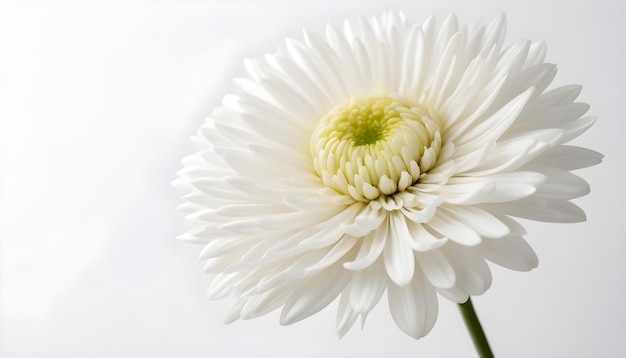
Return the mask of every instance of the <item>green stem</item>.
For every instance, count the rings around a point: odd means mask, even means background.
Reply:
[[[494,357],[484,332],[475,311],[470,298],[466,302],[459,305],[464,320],[479,356],[481,358],[492,358]]]

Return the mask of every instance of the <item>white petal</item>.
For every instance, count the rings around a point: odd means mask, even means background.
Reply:
[[[517,182],[497,182],[494,190],[480,200],[483,203],[489,203],[508,202],[516,200],[527,197],[531,195],[536,192],[536,187],[530,184]]]
[[[344,235],[341,240],[334,245],[327,255],[322,258],[319,262],[312,266],[306,269],[306,274],[312,274],[320,271],[327,268],[339,260],[345,255],[358,243],[359,239],[350,236]]]
[[[248,145],[248,146],[257,159],[266,163],[272,163],[275,165],[280,165],[282,169],[291,171],[295,173],[305,173],[309,171],[312,165],[311,158],[303,153],[300,153],[296,151],[286,151],[282,148],[272,148],[265,146],[253,144]]]
[[[403,75],[400,80],[400,93],[406,96],[415,96],[416,92],[415,89],[421,88],[422,79],[426,68],[428,64],[424,62],[428,60],[428,58],[425,54],[424,43],[424,35],[421,28],[416,25],[411,28],[411,30],[405,42],[402,64],[402,71]]]
[[[531,41],[527,40],[523,40],[505,49],[499,57],[495,67],[495,71],[505,71],[515,75],[520,73],[526,61],[531,45]],[[511,91],[505,90],[500,95],[498,99],[501,101],[507,101],[519,94],[517,91]]]
[[[293,118],[302,118],[313,117],[318,113],[319,109],[309,102],[309,96],[294,89],[292,84],[285,81],[275,76],[270,78],[263,78],[257,81],[273,98],[280,98],[281,100],[278,105],[288,113],[293,115]],[[297,127],[305,124],[307,122],[293,121],[292,124]],[[295,116],[300,114],[300,117]]]
[[[303,226],[316,224],[325,220],[329,217],[329,212],[296,212],[266,215],[259,217],[234,220],[221,226],[222,229],[237,233],[254,233],[262,230],[277,231],[285,231],[295,229]]]
[[[222,233],[216,234],[217,229],[209,229],[207,234],[202,228],[200,229],[192,229],[176,238],[178,240],[195,243],[202,244],[207,244],[211,242],[211,241]]]
[[[425,252],[420,252],[416,253],[416,260],[423,272],[425,277],[429,283],[438,288],[452,288],[456,282],[456,276],[453,269],[445,255],[443,255],[438,249]]]
[[[602,162],[603,155],[590,149],[572,146],[561,145],[563,146],[558,146],[544,153],[533,162],[537,165],[549,167],[555,167],[567,170],[573,170],[592,166]]]
[[[444,245],[448,240],[448,238],[434,232],[429,231],[421,224],[411,222],[407,222],[410,231],[413,239],[412,241],[408,242],[409,246],[415,251],[422,252],[433,250]]]
[[[291,290],[285,288],[280,289],[276,289],[253,297],[249,299],[241,310],[241,319],[252,319],[268,313],[280,307],[291,294]]]
[[[490,49],[492,44],[494,45],[501,46],[503,42],[506,31],[506,17],[504,13],[501,13],[489,23],[486,28],[484,38],[485,49]]]
[[[332,103],[331,99],[326,97],[326,94],[319,88],[319,84],[314,81],[306,71],[306,70],[300,67],[290,59],[282,55],[277,55],[275,56],[266,56],[266,60],[268,61],[268,66],[271,66],[274,71],[280,73],[285,80],[290,82],[291,86],[294,86],[296,91],[307,95],[316,110],[322,112],[324,107],[328,105],[328,103]]]
[[[454,288],[446,289],[437,289],[437,292],[447,299],[453,302],[461,304],[467,301],[469,297],[469,293],[457,287],[452,287]]]
[[[449,179],[448,184],[453,185],[467,183],[478,183],[483,182],[498,183],[502,182],[507,183],[522,183],[535,186],[545,183],[547,179],[545,175],[539,172],[527,170],[529,171],[513,171],[481,176],[457,176]]]
[[[435,214],[438,205],[431,205],[423,209],[419,210],[412,208],[403,207],[401,210],[402,214],[406,216],[410,221],[417,223],[421,223],[428,222]]]
[[[413,280],[410,283],[403,287],[398,286],[391,282],[389,283],[388,294],[389,305],[392,317],[397,326],[406,334],[416,339],[423,337],[431,330],[438,312],[438,305],[435,291],[429,283],[423,279],[421,272],[417,271]]]
[[[224,319],[224,324],[229,324],[234,322],[240,319],[241,317],[241,311],[246,302],[245,300],[237,300],[231,307],[226,315]]]
[[[238,204],[222,205],[216,211],[217,214],[222,216],[237,217],[255,216],[263,214],[272,214],[285,213],[291,210],[281,204],[265,203],[236,203]]]
[[[526,163],[534,157],[529,154],[542,146],[547,148],[547,145],[541,143],[533,139],[509,141],[496,144],[490,152],[484,156],[484,160],[476,165],[464,170],[461,174],[469,176],[483,176],[515,169]]]
[[[457,54],[460,52],[459,49],[462,45],[462,38],[461,33],[457,32],[449,40],[442,56],[437,62],[437,68],[434,73],[431,84],[436,91],[430,92],[430,97],[427,101],[437,108],[444,99],[450,95],[450,88],[449,83],[457,81],[451,81],[451,77],[459,75],[454,73],[456,72]]]
[[[544,222],[569,223],[581,222],[586,220],[586,216],[583,210],[576,205],[566,200],[553,200],[534,196],[532,196],[509,203],[493,204],[484,204],[491,211],[498,211],[513,216]]]
[[[388,223],[385,221],[377,230],[362,238],[359,251],[354,261],[344,263],[344,268],[351,270],[361,270],[373,264],[383,251],[386,245],[388,233]]]
[[[270,258],[281,258],[293,256],[315,249],[327,247],[336,243],[343,237],[343,234],[337,226],[320,227],[316,225],[306,227],[301,230],[290,231],[286,233],[267,233],[273,237],[264,240],[269,244],[262,247],[264,251],[258,250],[259,257],[254,258],[248,253],[244,259],[251,261],[257,260],[261,260],[265,261]]]
[[[589,184],[581,178],[567,171],[556,168],[542,168],[540,171],[548,177],[547,182],[537,187],[536,195],[548,199],[568,200],[584,196],[590,192]]]
[[[510,228],[488,212],[477,207],[472,206],[450,205],[446,205],[440,209],[449,211],[448,215],[453,217],[471,228],[482,237],[497,238],[510,234]]]
[[[235,248],[239,246],[243,245],[247,246],[255,237],[242,237],[240,238],[216,239],[208,243],[203,249],[199,257],[201,259],[206,259],[218,256],[230,252]]]
[[[320,67],[320,72],[326,75],[325,79],[330,87],[337,96],[338,102],[341,102],[342,96],[339,94],[343,94],[343,98],[347,98],[346,83],[351,83],[351,78],[347,77],[340,65],[340,59],[337,54],[326,41],[323,40],[321,36],[306,29],[303,32],[305,41],[309,48],[310,48],[316,63],[316,65]]]
[[[245,251],[245,249],[239,248],[236,250],[232,250],[226,254],[217,257],[213,257],[205,260],[203,269],[207,273],[213,273],[220,272],[225,270],[240,258]]]
[[[562,125],[562,127],[565,132],[563,136],[560,141],[560,143],[566,143],[574,139],[591,127],[595,123],[597,119],[596,117],[585,117],[572,121],[566,124]]]
[[[483,293],[490,287],[492,280],[491,273],[487,264],[481,255],[478,255],[477,248],[471,249],[453,243],[449,243],[440,249],[454,268],[456,276],[456,287],[461,290],[472,295],[479,295]]]
[[[332,86],[332,79],[329,78],[328,71],[324,72],[320,67],[319,57],[311,51],[303,44],[297,41],[290,39],[286,39],[286,47],[289,58],[304,70],[305,70],[309,77],[316,83],[318,88],[323,91],[325,96],[332,99],[335,98],[341,98],[342,91],[338,88]]]
[[[379,301],[387,286],[387,281],[384,267],[378,263],[363,270],[355,271],[351,280],[350,293],[350,305],[356,312],[363,313],[368,313]]]
[[[544,62],[547,50],[547,46],[546,46],[545,42],[541,41],[532,43],[529,52],[528,56],[526,60],[526,66],[532,66]]]
[[[368,92],[372,91],[372,87],[374,83],[372,80],[372,66],[368,52],[363,43],[360,39],[355,39],[352,44],[354,53],[355,53],[355,58],[358,65],[359,73],[365,86],[363,87],[362,91]]]
[[[541,93],[552,81],[556,74],[556,65],[549,63],[540,63],[524,69],[515,77],[515,80],[507,84],[507,90],[513,93],[521,93],[527,89],[527,88],[534,87],[537,93]]]
[[[388,237],[386,246],[383,253],[384,262],[387,273],[392,281],[401,286],[407,285],[413,277],[415,265],[415,260],[413,251],[407,243],[413,239],[409,231],[403,215],[400,214],[390,215],[390,233]]]
[[[470,182],[458,184],[451,184],[438,188],[439,194],[445,197],[447,203],[462,205],[470,205],[482,203],[484,199],[496,190],[496,185],[492,182],[484,182],[477,181],[473,182]]]
[[[207,296],[211,299],[216,300],[225,297],[231,293],[235,283],[241,280],[242,274],[238,272],[234,273],[227,273],[229,274],[222,273],[218,274],[213,280],[208,290]]]
[[[342,294],[339,303],[336,319],[337,335],[341,338],[349,331],[356,321],[359,315],[350,305],[350,298],[349,290],[345,290]]]
[[[552,107],[552,106],[564,103],[570,103],[574,101],[580,94],[582,90],[582,86],[578,85],[568,85],[562,87],[556,88],[546,92],[541,95],[538,100],[537,106],[542,106],[546,108]]]
[[[212,198],[218,203],[223,203],[221,200],[236,201],[245,200],[251,197],[245,193],[239,191],[226,183],[221,179],[199,178],[191,180],[191,185],[203,194]],[[214,206],[210,205],[209,208]]]
[[[527,232],[525,228],[519,223],[511,218],[505,215],[495,212],[491,212],[498,220],[508,226],[509,230],[509,235],[514,236],[522,236],[527,234]]]
[[[481,239],[477,232],[472,229],[465,224],[459,221],[449,214],[445,210],[438,210],[437,214],[429,221],[426,225],[438,232],[445,237],[460,244],[467,246],[473,246],[478,245],[481,241]]]
[[[373,209],[370,205],[359,207],[359,204],[354,204],[362,210],[356,215],[356,217],[353,224],[341,223],[341,230],[347,234],[357,237],[361,237],[366,235],[380,226],[385,217],[384,212],[380,210]]]
[[[481,251],[486,259],[499,265],[511,269],[521,271],[528,271],[538,266],[538,259],[535,253],[525,240],[520,236],[510,236],[502,239],[488,239],[484,240],[480,247]]]
[[[455,132],[451,132],[448,140],[452,140],[459,145],[472,142],[482,145],[491,141],[497,140],[509,127],[517,118],[519,114],[527,104],[535,89],[531,88],[512,100],[495,113],[485,120],[469,129],[463,128],[463,131],[459,128]]]
[[[332,302],[345,287],[348,282],[349,276],[339,270],[331,270],[323,274],[319,274],[303,282],[300,288],[294,290],[292,296],[288,299],[283,308],[281,313],[280,320],[280,325],[289,325],[299,321],[316,313]]]
[[[349,91],[355,95],[364,87],[362,79],[357,72],[357,63],[354,57],[354,55],[344,35],[337,30],[334,26],[328,24],[326,28],[326,36],[330,45],[334,50],[343,63],[343,75],[347,77],[345,81]]]
[[[481,71],[481,74],[476,74],[484,83],[482,88],[473,81],[462,82],[457,92],[451,95],[447,102],[442,107],[449,119],[449,123],[444,123],[444,132],[455,133],[455,137],[448,136],[448,140],[451,141],[485,115],[506,83],[509,73],[503,72],[496,74],[489,73],[487,76],[484,72],[491,71],[489,67],[493,65],[488,58],[483,61],[478,61],[474,63],[477,71]],[[497,56],[494,47],[491,54],[494,59]]]
[[[286,286],[293,282],[296,279],[300,279],[305,276],[302,272],[307,260],[300,260],[293,264],[289,265],[277,265],[272,271],[267,273],[262,279],[260,279],[254,289],[254,292],[259,294],[271,291],[286,292],[287,290]]]
[[[539,173],[533,172],[512,172],[481,177],[461,177],[451,178],[447,186],[441,189],[442,193],[448,196],[447,203],[463,205],[470,205],[482,203],[495,203],[512,201],[527,197],[535,193],[537,186],[545,182],[545,176]]]
[[[467,174],[468,171],[470,176],[472,171],[473,170],[481,165],[483,165],[487,158],[492,158],[496,144],[495,142],[486,142],[483,146],[477,147],[471,142],[463,146],[458,146],[454,145],[454,153],[447,159],[454,164],[454,173],[460,173]],[[499,154],[499,151],[494,152]]]
[[[545,109],[539,108],[534,108],[534,113],[530,113],[524,118],[528,118],[532,115],[539,117],[534,120],[536,121],[541,121],[536,125],[544,128],[555,127],[560,127],[565,124],[580,118],[582,116],[589,110],[590,106],[585,103],[567,103],[558,105],[554,105]]]
[[[561,129],[544,129],[520,133],[499,142],[494,146],[491,152],[480,165],[474,166],[462,174],[472,176],[483,176],[508,171],[515,170],[526,163],[532,160],[544,151],[552,147],[563,137],[564,131]]]

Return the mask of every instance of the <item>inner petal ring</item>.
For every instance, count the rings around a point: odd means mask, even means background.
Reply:
[[[384,95],[367,97],[352,97],[348,101],[333,108],[321,119],[311,138],[311,153],[315,170],[326,186],[357,201],[368,202],[376,199],[383,195],[391,195],[405,190],[419,180],[420,175],[428,171],[434,163],[441,147],[441,138],[437,121],[422,107],[409,105],[408,101],[397,95]]]

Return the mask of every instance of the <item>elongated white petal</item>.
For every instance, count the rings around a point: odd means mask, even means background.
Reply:
[[[535,160],[535,164],[538,165],[548,167],[555,167],[567,170],[573,170],[595,165],[600,163],[602,161],[603,155],[590,149],[571,146],[559,146],[543,154]]]
[[[438,232],[443,236],[448,238],[448,239],[467,246],[474,246],[480,243],[481,240],[480,235],[473,230],[468,226],[457,220],[452,216],[447,214],[443,209],[434,218],[429,221],[427,225],[434,230]]]
[[[241,309],[240,315],[241,319],[250,319],[258,317],[274,310],[281,306],[291,293],[289,290],[284,290],[277,289],[249,298]]]
[[[211,299],[219,299],[225,297],[232,292],[234,285],[241,278],[242,274],[238,272],[235,273],[225,274],[222,273],[217,275],[213,280],[209,288],[207,296]]]
[[[461,222],[469,227],[482,237],[497,238],[510,234],[510,228],[488,212],[477,207],[469,206],[451,205],[447,205],[440,209],[448,213],[447,215]]]
[[[392,283],[389,285],[388,294],[389,305],[392,317],[397,326],[406,334],[417,339],[422,337],[428,333],[432,328],[436,319],[438,308],[435,290],[423,278],[419,270],[413,279],[410,283],[404,286],[398,286]]]
[[[527,219],[546,222],[569,223],[581,222],[586,220],[586,216],[583,210],[576,205],[566,200],[554,200],[534,196],[525,198],[512,203],[489,204],[485,205],[491,211],[498,211],[509,215]]]
[[[409,241],[408,244],[414,251],[423,252],[433,250],[445,245],[448,240],[449,239],[434,231],[429,231],[423,224],[407,222],[413,240]]]
[[[343,337],[352,327],[356,321],[359,315],[359,313],[352,308],[350,304],[350,296],[349,291],[345,290],[342,294],[339,303],[336,320],[337,332],[339,338]]]
[[[357,243],[358,239],[350,236],[343,236],[343,238],[333,246],[326,256],[319,260],[316,264],[312,266],[307,269],[307,273],[310,274],[319,271],[328,267],[336,262],[349,252]]]
[[[386,271],[392,281],[399,286],[405,286],[410,282],[414,274],[415,266],[415,260],[413,251],[407,243],[412,240],[411,235],[407,228],[403,215],[396,214],[391,216],[390,220],[389,237],[383,254]]]
[[[456,280],[456,275],[453,268],[444,254],[437,250],[431,250],[431,251],[416,253],[416,260],[424,273],[425,278],[435,287],[445,289],[454,287]]]
[[[328,273],[324,275],[319,275],[307,281],[294,291],[294,292],[284,305],[280,318],[280,324],[285,325],[292,324],[318,312],[332,302],[345,287],[349,278],[348,274],[337,275],[335,274],[331,275]]]
[[[356,312],[363,313],[368,313],[379,301],[387,286],[387,278],[385,270],[380,264],[375,264],[364,270],[355,271],[351,280],[350,293],[350,305]]]
[[[526,271],[533,269],[538,265],[538,258],[532,249],[522,237],[518,236],[511,236],[501,239],[487,239],[483,241],[480,248],[486,259],[490,261],[513,270]]]
[[[465,128],[452,131],[450,140],[454,140],[458,137],[457,142],[461,144],[472,142],[479,144],[487,143],[496,139],[516,120],[519,113],[523,110],[534,91],[534,88],[530,88],[525,92],[521,94],[501,108],[500,110],[484,121],[470,129]]]
[[[382,253],[386,245],[387,239],[389,235],[388,224],[383,224],[376,231],[363,238],[356,258],[352,261],[345,262],[343,265],[347,270],[361,270],[366,268],[375,262]]]
[[[489,268],[483,257],[479,255],[476,248],[467,249],[457,244],[452,243],[440,249],[446,256],[454,269],[456,277],[456,283],[455,287],[471,295],[479,295],[483,293],[490,287],[492,278]]]
[[[547,199],[566,200],[574,199],[587,194],[590,192],[589,184],[581,178],[567,171],[556,168],[542,168],[541,171],[547,178],[547,182],[537,187],[536,195]]]

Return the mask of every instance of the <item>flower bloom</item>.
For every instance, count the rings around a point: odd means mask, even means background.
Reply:
[[[545,45],[539,42],[523,41],[504,47],[505,19],[501,15],[485,27],[461,27],[453,14],[443,19],[431,16],[422,25],[408,22],[401,13],[391,12],[369,20],[346,21],[341,31],[329,24],[323,35],[305,29],[303,42],[289,39],[277,53],[245,62],[250,77],[237,80],[239,93],[227,96],[194,138],[200,151],[185,159],[176,184],[186,193],[182,208],[193,228],[180,238],[205,245],[201,255],[208,273],[216,274],[207,294],[212,299],[231,297],[235,301],[225,320],[250,319],[282,307],[280,324],[290,324],[314,314],[338,298],[337,331],[342,337],[360,316],[363,320],[385,293],[394,322],[404,333],[419,339],[431,330],[438,314],[438,294],[459,304],[488,290],[492,281],[487,261],[515,270],[531,270],[539,261],[523,237],[526,232],[512,217],[552,222],[577,222],[585,220],[584,212],[569,200],[589,193],[589,184],[569,171],[600,163],[602,155],[587,149],[564,145],[593,125],[595,118],[583,117],[589,105],[574,102],[582,87],[575,85],[546,90],[556,73],[555,65],[544,62]]]

